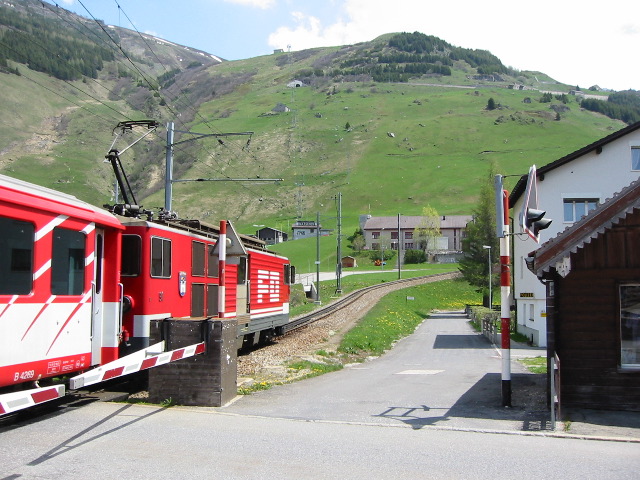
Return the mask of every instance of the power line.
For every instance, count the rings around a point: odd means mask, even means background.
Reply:
[[[49,9],[55,13],[60,19],[92,43],[105,45],[117,53],[115,61],[127,69],[137,73],[148,86],[150,90],[159,96],[164,102],[167,109],[181,125],[185,125],[180,116],[169,100],[149,76],[124,49],[95,17],[84,4],[81,0],[78,2],[98,26],[104,35],[100,35],[78,19],[78,23],[82,28],[76,27],[61,14],[57,2],[55,10],[50,4]],[[249,143],[240,146],[236,142],[230,141],[220,145],[233,155],[245,155],[259,163],[257,156],[249,148]],[[185,90],[181,88],[174,100],[188,109],[212,132],[217,131],[204,116],[189,103],[187,98],[181,99],[180,95],[185,94]],[[127,14],[116,0],[113,1],[131,24],[150,52],[168,73],[168,68],[161,60],[147,40],[135,26]],[[69,99],[29,77],[25,77],[35,83],[106,122],[112,121],[90,110],[86,107]],[[218,166],[219,173],[229,179],[231,177],[223,171],[231,165],[228,161],[226,165],[221,163],[216,153],[204,144],[202,147]],[[89,93],[69,82],[65,81],[68,85],[97,102],[115,112],[119,118],[130,118]],[[94,82],[109,93],[126,102],[126,100],[98,81],[92,78]],[[246,185],[241,185],[245,190],[253,195],[260,195],[261,189],[255,190]],[[31,39],[39,48],[51,54],[46,47]],[[280,202],[269,199],[268,203],[278,206],[285,206]],[[124,63],[117,57],[121,55],[129,63]],[[181,147],[177,151],[186,152]],[[160,134],[156,131],[155,135],[160,138]],[[89,34],[82,31],[86,30]]]
[[[120,116],[126,116],[106,103],[80,88],[67,80],[57,78],[71,87],[81,92],[89,97],[93,100],[114,111]],[[32,35],[10,26],[6,26],[11,30],[26,36],[27,40],[36,45],[47,53],[60,59],[59,55],[56,54],[34,40]],[[15,54],[24,58],[24,55],[19,52],[9,45],[0,40],[0,44]],[[84,76],[81,71],[72,65],[71,66],[72,69]],[[110,90],[98,83],[103,88],[110,92]]]

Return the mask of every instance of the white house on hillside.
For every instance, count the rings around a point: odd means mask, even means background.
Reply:
[[[541,232],[541,244],[554,237],[594,208],[640,176],[640,122],[625,128],[549,164],[537,169],[537,184],[538,208],[547,212],[545,217],[552,219],[551,226]],[[534,343],[540,346],[547,346],[546,327],[546,287],[527,269],[526,257],[540,246],[526,235],[514,236],[513,245],[513,295],[516,306],[518,331],[533,339]],[[523,175],[510,194],[509,201],[513,219],[512,233],[522,232],[518,218],[523,206],[527,178]]]

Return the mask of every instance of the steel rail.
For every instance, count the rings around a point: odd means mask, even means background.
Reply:
[[[322,319],[353,303],[369,292],[386,287],[406,283],[415,282],[418,280],[425,280],[429,279],[438,280],[444,280],[460,276],[460,272],[448,272],[391,281],[378,284],[356,290],[327,305],[307,314],[294,318],[290,322],[283,326],[283,332],[286,334]]]

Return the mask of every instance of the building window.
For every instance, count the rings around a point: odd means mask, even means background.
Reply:
[[[632,147],[631,149],[632,165],[632,170],[640,170],[640,147]]]
[[[564,222],[575,222],[587,214],[597,206],[599,199],[593,198],[588,199],[584,198],[574,199],[566,198],[563,203],[564,211]]]
[[[620,304],[620,346],[621,350],[620,363],[622,367],[627,367],[640,368],[640,284],[633,284],[631,285],[621,285],[619,290]]]
[[[413,239],[413,232],[411,231],[407,231],[405,232],[404,233],[404,237],[406,240]]]
[[[152,237],[151,242],[151,276],[161,278],[171,278],[171,240],[158,237]]]
[[[404,246],[405,250],[413,249],[414,248],[414,244],[411,242],[405,242]]]
[[[392,231],[391,234],[391,239],[396,239],[397,241],[398,237],[398,232],[396,231]]]
[[[397,250],[398,248],[398,242],[391,242],[391,249],[393,250]]]
[[[372,249],[375,250],[379,250],[380,248],[380,244],[378,243],[372,243]]]
[[[372,238],[375,239],[379,239],[380,237],[380,232],[378,231],[374,232],[372,232]]]

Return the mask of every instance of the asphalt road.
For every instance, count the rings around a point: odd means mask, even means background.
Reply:
[[[497,351],[457,316],[443,315],[428,320],[410,337],[399,342],[395,349],[382,357],[323,376],[243,397],[225,408],[160,407],[95,402],[78,408],[65,408],[42,417],[0,429],[0,480],[29,479],[250,479],[265,478],[298,479],[491,479],[515,475],[519,480],[548,478],[577,479],[636,479],[640,470],[640,443],[559,438],[546,429],[546,411],[537,411],[517,392],[526,391],[529,377],[514,364],[514,409],[504,409],[500,405],[500,360]]]
[[[521,430],[525,420],[536,430],[546,427],[549,417],[541,389],[536,392],[540,396],[537,409],[530,406],[532,399],[528,398],[535,376],[529,375],[519,363],[512,361],[513,408],[507,410],[502,407],[501,390],[501,358],[498,351],[482,336],[473,331],[461,313],[442,313],[432,316],[418,328],[414,334],[398,342],[392,350],[381,357],[365,363],[351,366],[341,371],[243,397],[224,410],[234,413],[313,420],[358,422],[371,424],[392,425],[404,424],[416,428],[432,425],[463,428]],[[512,357],[543,355],[545,350],[527,350],[523,353],[513,349]]]

